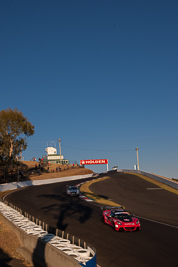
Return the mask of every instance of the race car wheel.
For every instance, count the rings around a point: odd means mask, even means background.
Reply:
[[[101,222],[104,223],[106,223],[104,221],[104,217],[102,216],[101,218]]]
[[[114,223],[112,229],[115,231],[117,231],[116,228],[115,224]]]

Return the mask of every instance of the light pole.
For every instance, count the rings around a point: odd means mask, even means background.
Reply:
[[[139,160],[138,149],[140,148],[136,147],[137,157],[137,170],[139,170]]]
[[[58,140],[59,144],[60,156],[60,163],[61,161],[61,139],[59,138]]]

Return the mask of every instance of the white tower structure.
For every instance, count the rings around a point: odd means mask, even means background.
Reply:
[[[46,148],[45,151],[46,149],[47,154],[46,158],[48,162],[52,163],[65,164],[69,164],[69,160],[65,159],[64,158],[62,154],[61,153],[61,140],[60,138],[58,139],[59,145],[60,154],[57,154],[57,149],[51,146]]]

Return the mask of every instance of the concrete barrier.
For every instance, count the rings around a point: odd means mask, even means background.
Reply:
[[[10,183],[0,184],[0,192],[11,190],[15,190],[16,189],[25,187],[30,186],[34,186],[48,184],[62,182],[67,181],[78,180],[92,177],[92,174],[87,174],[85,175],[80,175],[64,177],[51,179],[41,180],[30,181],[18,182],[14,182]]]
[[[34,265],[37,264],[40,266],[57,267],[55,266],[62,267],[66,266],[71,267],[75,267],[80,266],[79,262],[74,259],[51,245],[52,244],[46,243],[41,239],[36,236],[27,234],[21,229],[17,227],[10,221],[4,217],[0,214],[0,218],[12,229],[17,236],[20,242],[20,246],[17,250],[21,255]]]
[[[85,242],[73,236],[70,239],[67,233],[68,239],[62,237],[65,233],[57,229],[56,233],[62,232],[61,237],[48,233],[46,225],[42,223],[43,227],[41,226],[41,221],[38,221],[39,225],[35,225],[34,218],[28,215],[25,218],[23,212],[15,209],[15,205],[13,209],[12,203],[10,206],[0,201],[0,219],[4,221],[14,232],[17,236],[20,242],[20,246],[17,250],[20,254],[35,266],[56,267],[56,266],[61,267],[66,266],[70,267],[81,266],[92,267],[96,267],[96,252],[94,248]],[[77,240],[81,245],[84,244],[84,246],[77,246]],[[32,219],[33,221],[29,220]]]
[[[178,183],[174,181],[161,176],[146,172],[138,170],[124,169],[120,169],[116,171],[120,172],[124,172],[133,173],[140,174],[153,179],[160,182],[165,184],[175,189],[178,189]]]

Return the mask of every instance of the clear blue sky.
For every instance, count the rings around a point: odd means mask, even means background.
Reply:
[[[35,127],[35,134],[29,138],[28,148],[23,154],[24,160],[29,160],[33,157],[39,158],[46,154],[45,149],[52,140],[58,150],[57,138],[61,138],[62,154],[72,162],[84,159],[109,159],[109,170],[116,164],[120,168],[132,168],[136,163],[136,153],[135,148],[139,146],[140,169],[146,171],[172,178],[178,178],[178,32],[178,0],[124,0],[64,0],[32,0],[28,1],[20,0],[0,0],[0,86],[1,92],[0,109],[4,109],[17,107],[29,120]],[[90,166],[95,171],[106,171],[106,165]]]

